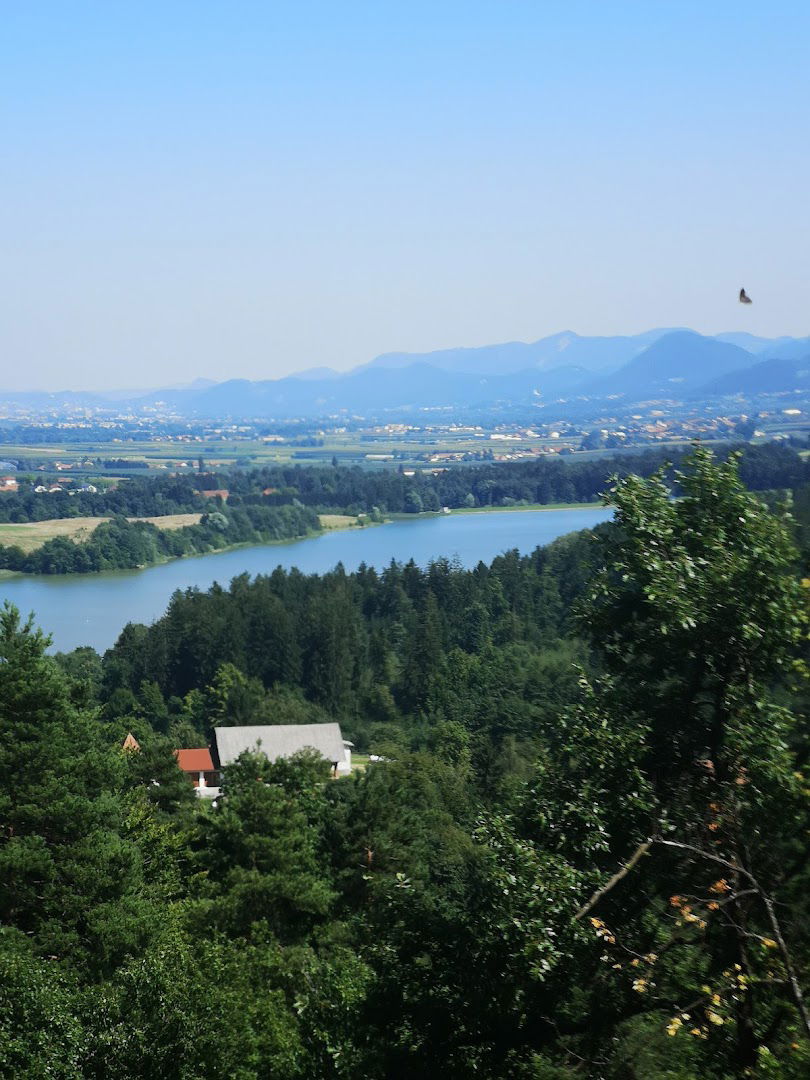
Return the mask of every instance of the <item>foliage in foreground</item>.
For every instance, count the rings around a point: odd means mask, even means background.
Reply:
[[[724,1080],[737,1076],[804,1078],[810,1067],[810,1032],[803,995],[810,963],[807,929],[808,739],[802,687],[807,608],[787,525],[742,489],[735,468],[699,451],[679,481],[683,497],[674,502],[663,478],[624,478],[615,484],[616,526],[525,559],[507,557],[467,574],[446,565],[313,579],[291,574],[179,599],[155,629],[131,628],[103,663],[83,652],[51,660],[43,637],[9,608],[0,618],[0,902],[0,1075],[78,1077],[389,1078]],[[172,763],[170,734],[202,738],[214,723],[241,722],[257,714],[266,721],[338,716],[389,758],[346,780],[329,781],[324,764],[309,755],[275,763],[247,754],[225,772],[225,797],[212,807],[198,805]],[[144,744],[139,754],[120,751],[122,732],[131,726]]]

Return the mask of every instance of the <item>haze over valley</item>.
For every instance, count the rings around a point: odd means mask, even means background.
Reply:
[[[767,339],[740,332],[707,337],[686,329],[659,329],[628,337],[585,337],[567,331],[529,344],[517,342],[420,354],[386,353],[344,375],[327,369],[313,369],[281,379],[258,381],[231,379],[218,383],[202,379],[187,387],[101,393],[92,391],[0,392],[0,406],[7,416],[27,411],[84,408],[100,412],[153,411],[158,408],[181,417],[216,418],[321,418],[343,412],[372,417],[403,410],[460,409],[512,406],[545,406],[569,397],[574,405],[611,398],[630,403],[657,398],[696,402],[709,397],[779,393],[806,389],[810,364],[810,337]]]

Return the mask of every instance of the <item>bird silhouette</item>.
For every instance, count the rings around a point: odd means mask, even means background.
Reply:
[[[745,304],[751,304],[752,300],[747,295],[744,288],[741,288],[739,295],[739,302]]]

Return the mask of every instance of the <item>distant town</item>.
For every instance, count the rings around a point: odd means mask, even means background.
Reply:
[[[141,470],[185,472],[291,463],[333,463],[370,469],[444,469],[470,462],[512,462],[549,455],[618,453],[624,449],[693,442],[791,442],[803,448],[810,432],[810,338],[763,339],[742,332],[708,337],[686,330],[659,329],[631,337],[589,338],[566,332],[527,345],[519,342],[422,354],[387,354],[343,375],[323,369],[275,380],[210,382],[200,379],[186,388],[119,392],[0,392],[0,474],[43,473],[43,480],[69,484]]]
[[[376,418],[333,416],[318,422],[307,420],[221,422],[181,418],[168,411],[140,417],[127,412],[99,417],[87,409],[43,411],[0,408],[0,490],[15,490],[17,473],[42,474],[34,490],[87,490],[87,479],[120,476],[151,469],[186,474],[206,468],[245,468],[267,464],[336,462],[368,469],[390,468],[436,470],[477,462],[511,462],[551,455],[591,455],[653,445],[734,441],[807,443],[810,432],[810,396],[798,390],[757,400],[688,404],[667,398],[597,409],[589,413],[582,401],[560,401],[541,409],[533,422],[494,415],[467,422],[421,413],[407,421],[381,422]]]

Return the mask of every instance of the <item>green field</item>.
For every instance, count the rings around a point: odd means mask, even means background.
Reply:
[[[192,475],[197,471],[198,458],[202,457],[205,469],[275,465],[315,464],[328,465],[335,459],[342,465],[359,465],[372,469],[395,468],[401,465],[420,469],[453,467],[461,463],[457,460],[429,461],[431,455],[475,455],[484,451],[492,452],[495,460],[510,458],[515,454],[535,451],[548,445],[548,439],[524,438],[504,442],[468,433],[438,432],[434,434],[422,431],[406,436],[330,432],[326,434],[322,446],[302,446],[291,442],[266,442],[261,439],[206,439],[200,442],[126,441],[120,443],[78,442],[39,445],[7,444],[0,447],[0,456],[13,459],[37,460],[41,464],[62,463],[75,465],[87,459],[123,459],[147,466],[149,471],[166,469]],[[100,475],[104,468],[89,464],[75,470],[75,475]],[[376,461],[374,455],[394,455],[392,460]],[[562,448],[570,444],[561,439],[554,448]],[[139,468],[137,476],[147,471]]]
[[[47,467],[58,462],[74,466],[69,474],[84,478],[108,478],[128,473],[125,465],[107,469],[97,463],[99,459],[118,459],[133,462],[132,476],[150,476],[159,470],[194,476],[198,470],[198,459],[202,457],[204,470],[273,466],[330,465],[334,459],[342,466],[357,466],[371,470],[403,468],[423,472],[456,468],[463,465],[554,457],[558,451],[575,451],[577,460],[610,457],[616,453],[615,449],[581,450],[578,434],[551,441],[546,436],[490,439],[491,432],[417,431],[406,434],[325,431],[322,446],[302,446],[295,441],[269,442],[261,438],[203,438],[200,442],[171,441],[161,438],[148,441],[126,440],[114,443],[92,441],[34,445],[8,444],[0,446],[0,456]],[[684,447],[692,444],[690,438],[673,438],[665,441],[641,444],[626,448],[638,452],[655,447]],[[703,438],[706,446],[717,440]],[[493,455],[482,460],[481,453]]]
[[[319,518],[322,528],[327,531],[332,530],[351,528],[357,526],[357,518],[351,515],[335,514],[320,514]]]

